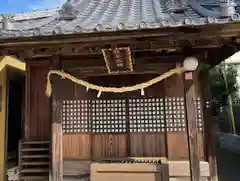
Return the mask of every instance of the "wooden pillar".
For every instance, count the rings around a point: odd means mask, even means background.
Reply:
[[[189,72],[184,74],[184,78],[185,106],[186,115],[187,131],[188,143],[190,170],[191,181],[200,181],[200,163],[199,158],[198,139],[197,120],[195,103],[195,94],[193,80],[193,72]]]
[[[1,95],[0,102],[0,141],[0,180],[2,181],[6,180],[6,158],[7,154],[6,153],[6,144],[7,123],[7,84],[7,72],[5,67],[0,73],[0,97]]]
[[[178,148],[178,143],[184,141],[184,143],[187,142],[185,138],[186,138],[186,134],[184,131],[180,132],[176,132],[168,131],[167,127],[168,121],[166,115],[165,116],[165,122],[164,120],[165,128],[165,145],[166,157],[170,160],[177,161],[175,160],[184,159],[188,159],[188,156],[187,147],[185,148],[181,151],[176,151]],[[164,87],[164,97],[167,98],[171,98],[176,97],[180,98],[184,97],[184,87],[183,76],[180,74],[176,74],[171,76],[164,80],[163,79]],[[181,66],[182,62],[177,62],[176,64],[176,68],[182,67]],[[166,102],[165,100],[164,103],[164,112],[166,112],[168,108],[165,106]]]
[[[217,181],[218,179],[217,173],[216,154],[215,141],[214,136],[212,130],[213,126],[213,122],[211,108],[210,104],[211,100],[210,82],[209,79],[209,71],[207,70],[208,71],[203,71],[200,73],[201,85],[202,94],[203,104],[203,116],[205,135],[205,142],[207,161],[209,162],[210,176],[210,181]]]
[[[58,85],[58,77],[52,77],[52,164],[51,173],[52,181],[63,181],[63,145],[62,147],[63,140],[62,121],[61,114],[62,109],[61,102],[56,91],[61,88]],[[56,69],[60,68],[60,64],[58,56],[53,56],[52,59],[52,69]]]

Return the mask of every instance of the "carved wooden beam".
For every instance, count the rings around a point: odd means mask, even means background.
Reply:
[[[185,58],[185,57],[182,53],[171,55],[162,55],[161,53],[155,52],[144,52],[139,53],[134,54],[134,70],[136,66],[141,66],[145,67],[149,65],[150,64],[159,64],[159,66],[165,65],[166,64],[170,64],[178,62],[182,63]],[[100,56],[73,56],[69,58],[67,57],[63,57],[61,58],[63,67],[65,69],[87,68],[88,67],[100,67],[105,66],[105,62],[103,56],[99,55]],[[205,54],[197,53],[192,54],[198,58],[199,56],[203,56]]]
[[[177,55],[166,56],[158,55],[157,57],[157,53],[153,54],[149,54],[149,56],[147,56],[142,53],[135,57],[135,61],[134,68],[132,72],[126,72],[122,71],[112,74],[142,74],[146,73],[161,74],[165,72],[171,68],[175,68],[177,63],[180,64],[183,62],[185,57],[181,54]],[[109,74],[104,62],[103,58],[97,59],[99,58],[91,59],[74,59],[72,56],[72,59],[63,59],[62,66],[63,69],[68,72],[74,72],[75,75],[82,76],[90,76],[105,75]],[[200,60],[202,60],[201,56],[203,56],[203,54],[192,54]]]
[[[132,52],[147,51],[173,50],[171,51],[177,50],[183,47],[202,48],[210,48],[222,46],[223,42],[231,42],[233,39],[229,38],[224,39],[220,37],[216,37],[216,36],[212,38],[196,36],[189,39],[182,37],[175,37],[171,39],[167,39],[166,37],[152,37],[144,38],[146,37],[138,38],[134,38],[126,40],[113,41],[108,41],[81,43],[77,43],[55,44],[51,45],[47,44],[43,45],[27,46],[23,46],[19,45],[19,46],[2,47],[0,50],[0,54],[5,55],[20,54],[26,58],[30,58],[31,57],[35,58],[40,57],[49,57],[54,54],[67,55],[97,55],[102,54],[102,49],[108,49],[113,46],[119,48],[125,47],[129,47]]]

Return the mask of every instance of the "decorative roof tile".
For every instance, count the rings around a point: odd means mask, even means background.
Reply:
[[[240,20],[240,0],[230,0],[226,1],[218,0],[140,0],[74,0],[70,1],[68,0],[61,9],[58,8],[49,10],[24,13],[13,14],[11,18],[4,18],[7,16],[2,16],[0,19],[0,38],[38,36],[44,35],[43,36],[55,34],[63,34],[80,33],[102,31],[111,31],[130,30],[154,28],[185,26],[195,26],[210,23],[227,23]]]
[[[14,14],[13,20],[14,19],[16,21],[23,21],[35,19],[44,18],[51,16],[57,12],[57,10],[58,12],[60,8],[54,8],[56,9],[51,9],[39,11],[30,12],[18,13]],[[0,20],[2,19],[0,16]]]

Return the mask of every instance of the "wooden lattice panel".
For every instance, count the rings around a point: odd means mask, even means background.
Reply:
[[[62,102],[62,116],[63,128],[63,132],[71,133],[76,132],[90,132],[89,117],[89,101],[87,100],[66,100]]]
[[[114,133],[114,132],[118,133],[122,132],[126,132],[126,101],[124,100],[93,100],[92,103],[91,121],[92,123],[92,132],[103,133],[111,132]]]
[[[143,99],[130,99],[129,102],[129,122],[130,132],[164,132],[165,130],[164,105],[164,99],[162,98],[147,98]]]
[[[173,132],[177,132],[186,131],[185,116],[184,102],[184,98],[182,97],[166,97],[165,100],[165,111],[166,123],[167,131]]]
[[[198,129],[199,131],[203,131],[203,126],[202,111],[202,107],[200,98],[198,98],[195,100],[196,110],[197,124]]]
[[[66,100],[62,102],[62,111],[63,131],[67,133],[85,132],[106,133],[121,133],[129,131],[130,132],[179,132],[186,131],[184,103],[184,97],[166,97],[164,98],[137,98],[125,100],[126,99],[112,100],[104,100],[100,99],[96,100]],[[195,100],[197,124],[199,132],[203,130],[202,107],[200,97]],[[130,130],[127,130],[128,126]]]

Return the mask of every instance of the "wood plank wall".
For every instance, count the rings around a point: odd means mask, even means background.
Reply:
[[[65,158],[90,159],[99,159],[103,157],[112,157],[119,156],[117,157],[132,156],[167,156],[169,160],[188,160],[188,148],[186,131],[179,132],[173,131],[168,131],[166,135],[165,133],[127,133],[123,134],[111,133],[106,134],[76,133],[64,133],[64,141],[63,146],[64,150],[63,154]],[[181,75],[177,75],[165,80],[164,83],[161,83],[145,90],[145,96],[158,96],[162,97],[166,96],[171,97],[183,97],[183,81]],[[62,88],[61,93],[63,100],[88,99],[96,99],[97,92],[92,90],[86,93],[86,89],[76,85],[66,80],[62,80],[62,87],[65,87],[65,92]],[[142,81],[151,79],[151,76],[145,76],[144,79],[139,77],[133,79],[132,76],[123,78],[122,76],[114,76],[110,77],[97,77],[90,79],[91,82],[107,86],[132,85]],[[139,97],[140,93],[136,91],[122,95],[118,95],[117,98],[130,97]],[[202,133],[199,131],[199,138],[201,158],[203,158],[203,140]],[[116,95],[111,95],[111,93],[106,93],[100,97],[109,98],[116,98]],[[166,140],[168,145],[167,154],[165,148],[166,144]],[[72,94],[68,91],[72,89]],[[167,135],[167,139],[164,138]]]
[[[165,144],[164,133],[137,133],[130,133],[64,133],[63,142],[63,154],[65,158],[98,159],[105,157],[114,157],[137,156],[166,156],[165,151]],[[92,83],[108,86],[116,86],[133,85],[140,82],[149,80],[157,75],[143,75],[134,77],[133,75],[129,76],[122,76],[92,77],[89,81],[94,82]],[[82,87],[72,83],[66,80],[61,80],[62,84],[61,95],[63,100],[73,100],[86,99],[95,100],[97,96],[97,92],[93,90],[86,91],[86,89]],[[102,99],[117,99],[134,98],[141,97],[141,91],[136,91],[128,93],[124,94],[116,94],[106,93],[101,96]],[[161,91],[163,87],[162,83],[159,84],[145,90],[145,96],[163,96],[163,91]]]
[[[26,70],[26,95],[25,126],[25,140],[50,140],[51,136],[51,100],[45,95],[45,91],[47,79],[47,74],[49,70],[50,65],[50,61],[44,61],[40,63],[27,63]]]
[[[171,160],[188,159],[188,152],[187,135],[186,131],[182,131],[184,132],[167,132],[168,159]],[[183,80],[181,75],[174,75],[164,80],[164,88],[165,96],[172,97],[184,97]]]

